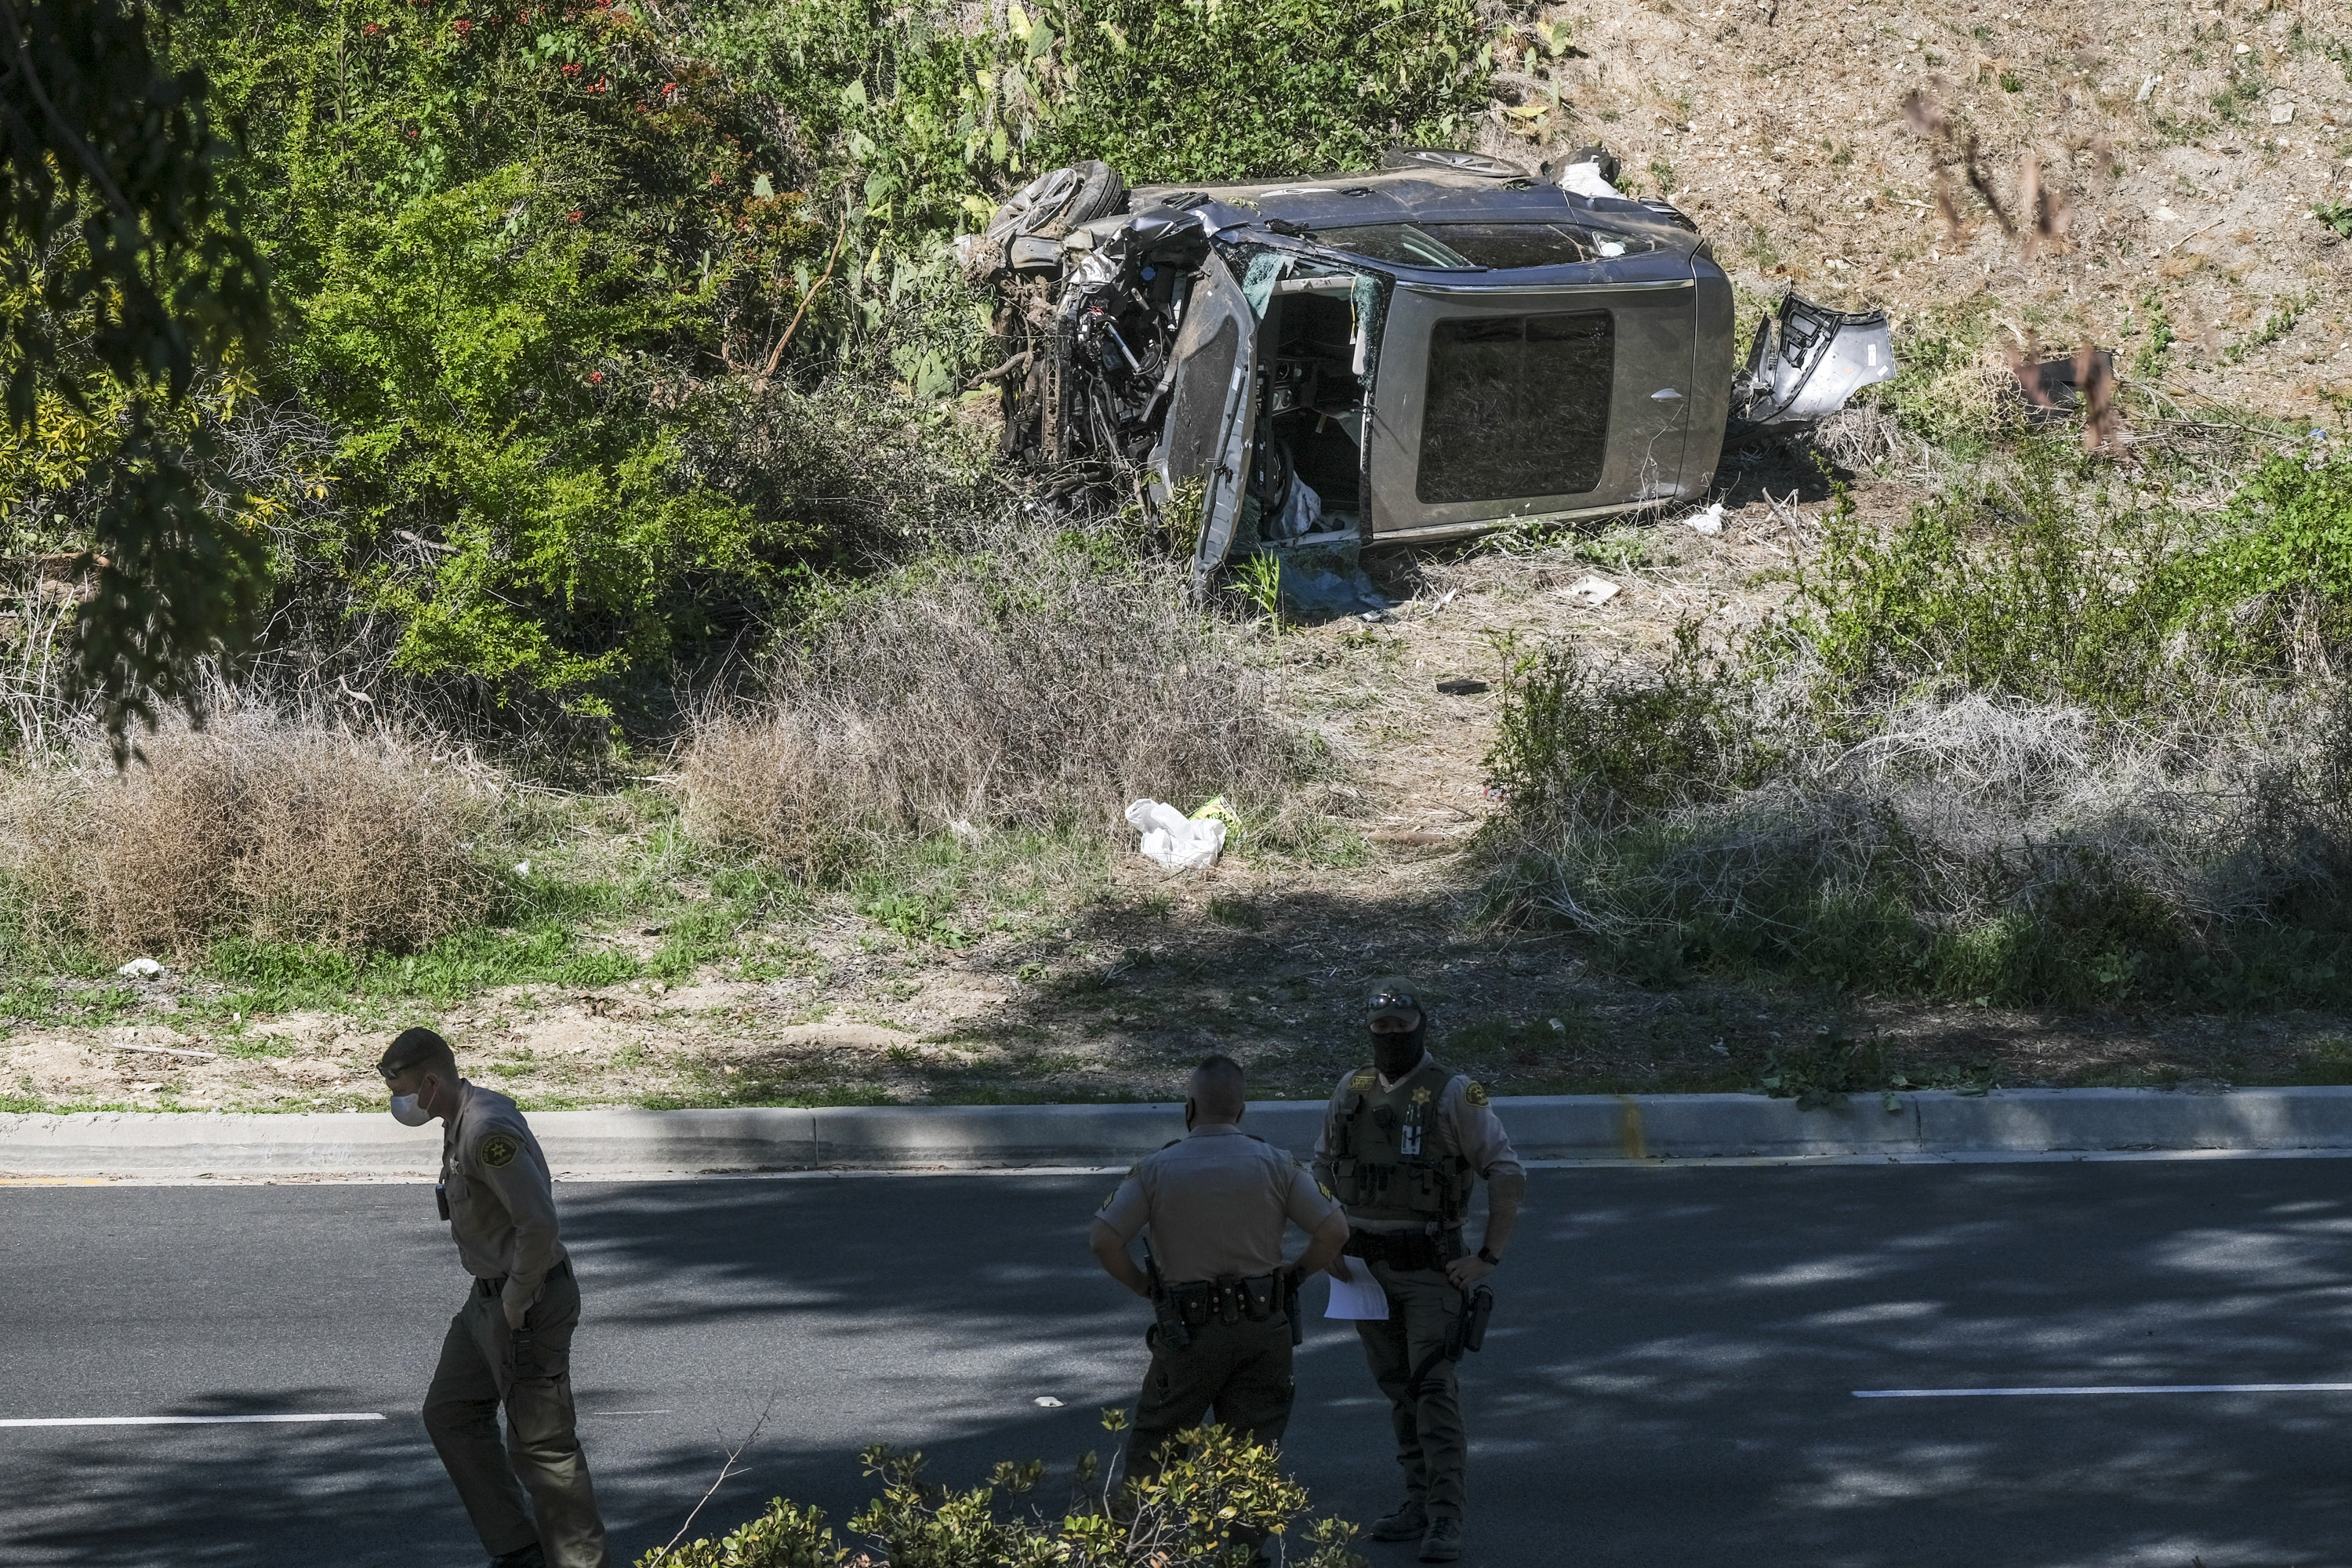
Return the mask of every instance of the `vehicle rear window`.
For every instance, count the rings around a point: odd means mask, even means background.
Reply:
[[[1435,322],[1430,342],[1416,495],[1424,505],[1579,494],[1599,485],[1605,459],[1613,376],[1613,317],[1607,310],[1522,316],[1453,318]]]
[[[1438,270],[1516,269],[1576,264],[1656,249],[1654,240],[1612,231],[1557,223],[1485,223],[1477,224],[1384,225],[1323,230],[1314,236],[1318,241],[1370,259]]]

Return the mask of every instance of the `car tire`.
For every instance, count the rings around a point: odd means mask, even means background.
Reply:
[[[1103,162],[1089,159],[1074,166],[1080,177],[1078,188],[1068,203],[1061,220],[1063,233],[1084,224],[1121,211],[1125,206],[1126,188],[1120,173]]]

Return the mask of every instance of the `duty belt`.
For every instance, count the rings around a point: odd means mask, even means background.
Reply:
[[[484,1296],[496,1296],[502,1293],[508,1277],[477,1278],[476,1289]],[[572,1267],[568,1258],[558,1263],[546,1273],[544,1279],[552,1279],[571,1276]]]
[[[1264,1321],[1280,1309],[1283,1300],[1281,1276],[1275,1274],[1248,1277],[1227,1277],[1171,1286],[1167,1292],[1187,1327],[1200,1327],[1214,1318],[1230,1324],[1239,1321]]]
[[[1402,1270],[1437,1269],[1464,1254],[1459,1232],[1452,1229],[1433,1236],[1424,1232],[1379,1232],[1351,1227],[1349,1237],[1343,1250],[1347,1254]]]

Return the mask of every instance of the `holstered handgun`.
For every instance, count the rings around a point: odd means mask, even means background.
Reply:
[[[1160,1279],[1148,1237],[1142,1242],[1143,1258],[1151,1291],[1151,1299],[1160,1342],[1173,1350],[1181,1350],[1190,1346],[1192,1332],[1176,1303]]]
[[[1282,1305],[1287,1318],[1291,1342],[1295,1347],[1303,1342],[1303,1325],[1299,1310],[1300,1274],[1295,1268],[1282,1270]]]
[[[1458,1361],[1465,1352],[1475,1352],[1481,1350],[1494,1305],[1494,1295],[1490,1288],[1482,1283],[1474,1288],[1467,1297],[1464,1313],[1450,1321],[1445,1338],[1445,1353],[1448,1360]]]

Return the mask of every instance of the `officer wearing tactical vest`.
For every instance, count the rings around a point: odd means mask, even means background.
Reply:
[[[1213,1410],[1217,1422],[1259,1443],[1272,1443],[1283,1434],[1293,1404],[1292,1355],[1298,1335],[1297,1281],[1335,1260],[1349,1234],[1344,1211],[1289,1154],[1240,1131],[1245,1102],[1242,1068],[1226,1056],[1206,1058],[1191,1076],[1185,1110],[1187,1134],[1136,1165],[1101,1207],[1090,1228],[1089,1245],[1106,1273],[1154,1303],[1156,1321],[1145,1336],[1152,1352],[1125,1454],[1130,1479],[1156,1474],[1166,1445]],[[1310,1241],[1295,1266],[1285,1268],[1283,1245],[1287,1223],[1309,1233]],[[1145,1268],[1139,1268],[1127,1248],[1146,1230]]]
[[[568,1366],[581,1300],[558,1229],[548,1163],[512,1100],[459,1078],[449,1045],[432,1030],[418,1027],[399,1034],[379,1061],[397,1120],[415,1127],[438,1117],[445,1124],[438,1213],[449,1222],[462,1264],[475,1279],[465,1305],[450,1322],[423,1408],[423,1421],[496,1568],[610,1568],[605,1536],[577,1436]],[[501,1442],[497,1415],[502,1403],[507,1413],[507,1440]]]
[[[1426,1052],[1427,1016],[1411,983],[1393,976],[1376,984],[1369,999],[1373,1065],[1343,1077],[1332,1097],[1316,1153],[1315,1173],[1344,1204],[1351,1229],[1344,1253],[1364,1261],[1390,1303],[1388,1318],[1357,1322],[1373,1377],[1388,1398],[1407,1496],[1402,1507],[1374,1522],[1368,1533],[1377,1541],[1421,1540],[1422,1562],[1450,1562],[1462,1555],[1466,1442],[1454,1366],[1474,1315],[1474,1291],[1502,1259],[1525,1194],[1526,1176],[1482,1086],[1441,1066]],[[1489,1215],[1476,1252],[1466,1251],[1461,1229],[1479,1177],[1488,1181]],[[1331,1267],[1336,1277],[1352,1277],[1345,1257]]]

